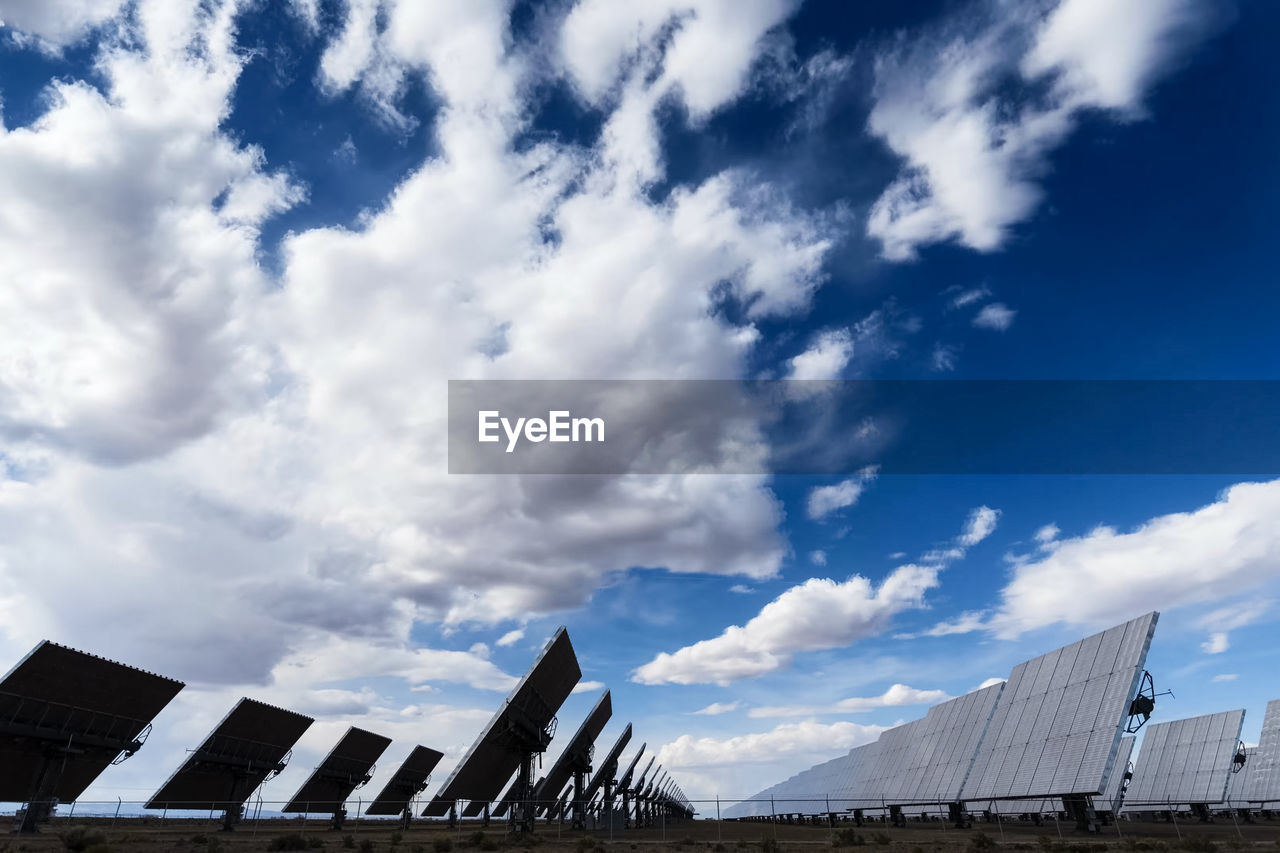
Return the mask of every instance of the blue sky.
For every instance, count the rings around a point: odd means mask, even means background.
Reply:
[[[44,637],[186,679],[191,685],[157,723],[154,744],[104,777],[91,795],[144,798],[237,696],[248,694],[317,716],[296,764],[266,795],[284,798],[349,722],[394,736],[385,772],[418,741],[457,758],[557,624],[568,625],[587,680],[615,691],[607,745],[628,721],[695,798],[746,796],[1065,642],[1155,608],[1164,612],[1149,659],[1167,719],[1244,706],[1246,740],[1256,741],[1264,702],[1280,694],[1272,672],[1280,579],[1279,482],[1246,472],[1235,476],[960,476],[450,477],[444,469],[445,380],[469,378],[1277,379],[1278,271],[1268,236],[1279,210],[1280,120],[1267,63],[1280,23],[1275,4],[1218,0],[862,3],[698,0],[416,4],[402,0],[193,1],[0,0],[0,653],[12,661]],[[588,688],[560,712],[571,731],[596,699]],[[1071,437],[1067,422],[1035,438],[1049,445]]]

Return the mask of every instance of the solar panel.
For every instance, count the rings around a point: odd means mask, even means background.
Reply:
[[[444,816],[460,799],[488,803],[497,799],[505,783],[518,771],[525,772],[526,758],[530,750],[537,752],[545,750],[556,713],[581,677],[581,671],[565,628],[560,627],[534,663],[484,729],[424,811],[425,816]]]
[[[632,734],[632,724],[628,723],[604,759],[597,764],[596,771],[592,777],[586,791],[586,798],[590,800],[603,789],[606,791],[605,798],[612,802],[613,783],[617,773],[619,759],[622,751],[629,742]]]
[[[1098,794],[1104,790],[1113,766],[1130,704],[1139,684],[1158,614],[1153,612],[1015,666],[1002,693],[960,795],[968,801]]]
[[[1106,789],[1096,803],[1096,807],[1104,811],[1118,812],[1126,792],[1125,785],[1130,777],[1130,763],[1135,742],[1135,738],[1131,736],[1125,736],[1121,740],[1114,765],[1108,780]]]
[[[145,805],[149,809],[177,809],[222,810],[227,812],[227,827],[237,819],[243,803],[261,783],[282,770],[292,747],[313,722],[313,718],[247,698],[242,698],[177,769]]]
[[[340,828],[345,812],[344,804],[354,790],[369,781],[377,759],[391,743],[391,739],[353,726],[343,736],[281,811],[286,813],[309,812],[334,814],[335,826]]]
[[[1147,730],[1125,801],[1125,811],[1139,811],[1167,807],[1171,804],[1212,804],[1223,803],[1243,724],[1244,710],[1233,710],[1150,725]]]
[[[425,787],[431,773],[443,757],[442,752],[419,745],[412,750],[366,810],[365,814],[376,815],[398,815],[407,812],[411,802]]]
[[[987,728],[1005,685],[1000,683],[964,695],[931,707],[924,718],[887,730],[880,735],[876,759],[860,782],[859,796],[883,799],[886,805],[919,805],[957,802],[965,779],[970,770],[975,752]]]
[[[50,814],[57,801],[72,802],[109,766],[135,753],[146,739],[152,720],[183,687],[184,683],[43,640],[6,674],[0,685],[0,801],[29,803],[23,814],[22,828],[29,830]]]
[[[1268,701],[1258,746],[1243,772],[1249,774],[1247,799],[1252,803],[1266,804],[1280,801],[1280,699]]]
[[[565,786],[575,774],[580,775],[590,770],[593,744],[612,714],[610,690],[605,690],[541,782],[535,788],[533,794],[535,802],[542,803],[536,810],[541,811],[553,800],[557,799]]]

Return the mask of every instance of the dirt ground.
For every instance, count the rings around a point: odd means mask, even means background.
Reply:
[[[247,822],[231,833],[219,832],[211,821],[122,818],[114,822],[110,819],[58,820],[32,835],[12,835],[0,841],[0,853],[249,853],[253,851],[290,850],[369,853],[465,853],[535,850],[539,853],[615,853],[677,851],[688,853],[802,853],[839,848],[844,853],[1099,853],[1131,853],[1138,851],[1181,853],[1227,853],[1240,850],[1280,850],[1280,820],[1238,823],[1227,817],[1210,824],[1122,821],[1090,834],[1050,822],[1038,827],[1026,822],[977,823],[963,831],[941,822],[911,823],[900,829],[872,822],[858,829],[846,822],[834,830],[825,826],[696,820],[636,830],[573,831],[566,825],[542,824],[531,839],[517,839],[507,834],[505,826],[492,826],[487,830],[466,822],[451,830],[446,824],[418,821],[405,831],[386,821],[349,821],[343,831],[333,832],[324,821],[278,820]]]

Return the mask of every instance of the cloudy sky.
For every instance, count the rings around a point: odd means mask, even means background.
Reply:
[[[446,473],[446,380],[502,378],[1277,379],[1275,254],[1280,123],[1268,59],[1280,27],[1280,6],[1241,0],[965,0],[857,4],[787,0],[585,0],[539,3],[483,0],[0,0],[0,670],[45,637],[188,681],[141,754],[104,775],[89,797],[145,799],[237,697],[248,694],[318,718],[265,798],[282,800],[351,722],[394,737],[373,788],[417,742],[447,751],[442,778],[558,624],[567,624],[584,670],[584,688],[560,712],[562,730],[573,730],[604,684],[615,692],[608,744],[628,720],[693,798],[745,796],[1007,671],[1016,662],[1153,608],[1164,612],[1149,661],[1169,718],[1245,706],[1245,739],[1256,740],[1265,699],[1275,698],[1280,586],[1280,483],[1265,476],[893,476],[866,469],[828,477],[747,475],[463,476]],[[1045,424],[1045,444],[1069,435],[1070,424]]]

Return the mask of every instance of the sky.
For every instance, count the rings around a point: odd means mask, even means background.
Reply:
[[[446,457],[448,379],[1277,379],[1278,264],[1269,238],[1280,210],[1280,115],[1269,69],[1280,7],[1260,0],[965,0],[862,4],[768,0],[513,2],[478,0],[0,0],[0,665],[5,669],[45,638],[187,681],[140,753],[101,776],[85,799],[146,799],[239,696],[249,695],[317,718],[263,799],[286,799],[348,724],[393,736],[370,792],[418,742],[444,751],[438,785],[559,624],[568,627],[584,677],[558,719],[571,732],[607,685],[616,711],[600,740],[606,750],[627,722],[693,799],[745,797],[1007,672],[1018,662],[1153,609],[1163,613],[1148,660],[1165,720],[1242,706],[1246,741],[1256,742],[1265,701],[1277,697],[1280,482],[1271,471],[1215,475],[892,475],[869,467],[834,476],[747,474],[449,475]],[[1069,419],[1026,439],[1052,446],[1071,438]]]

